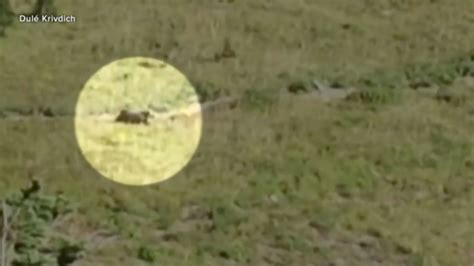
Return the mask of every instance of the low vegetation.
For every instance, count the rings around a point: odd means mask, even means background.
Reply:
[[[32,187],[15,194],[2,201],[2,238],[0,260],[1,258],[1,265],[26,266],[33,265],[56,265],[61,266],[70,265],[79,258],[79,256],[84,249],[83,244],[79,242],[70,235],[60,233],[63,219],[74,210],[71,204],[67,201],[63,195],[55,195],[47,196],[39,193],[39,185],[36,180]]]
[[[185,169],[166,182],[141,188],[118,185],[105,179],[92,170],[77,148],[72,119],[68,116],[44,119],[32,116],[27,122],[0,117],[0,192],[9,208],[17,208],[7,198],[21,188],[31,169],[45,187],[45,195],[54,195],[58,189],[78,206],[73,219],[61,224],[69,226],[66,235],[88,235],[92,232],[105,231],[95,240],[80,238],[78,265],[306,265],[472,265],[474,246],[474,188],[474,110],[473,53],[474,33],[471,29],[474,7],[469,1],[391,1],[387,0],[369,1],[235,1],[119,1],[113,5],[94,0],[75,1],[65,0],[56,2],[58,13],[75,14],[79,20],[76,24],[24,25],[13,21],[0,40],[0,110],[9,113],[49,105],[54,112],[71,113],[75,108],[80,89],[96,70],[115,59],[139,54],[165,60],[183,72],[195,86],[201,101],[236,95],[242,96],[234,109],[220,108],[203,113],[203,129],[198,151]],[[317,90],[311,82],[315,79],[331,87],[352,87],[357,89],[345,98],[326,102],[311,96]],[[222,56],[224,50],[233,50],[233,56]],[[77,246],[70,242],[58,246]],[[90,243],[102,243],[91,248]]]

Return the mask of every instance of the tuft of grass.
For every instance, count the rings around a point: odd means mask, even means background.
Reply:
[[[199,98],[200,103],[201,102],[205,102],[214,100],[218,99],[221,94],[221,91],[210,84],[205,82],[203,83],[195,83],[194,86],[195,91]]]
[[[137,253],[138,258],[146,262],[152,263],[156,261],[157,260],[156,253],[152,250],[149,248],[145,246],[140,246]]]
[[[359,103],[367,105],[380,105],[393,104],[398,102],[401,98],[401,93],[400,89],[387,88],[377,87],[369,87],[367,88],[361,89],[352,93],[346,97],[346,101]]]

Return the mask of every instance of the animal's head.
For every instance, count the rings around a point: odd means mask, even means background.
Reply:
[[[142,111],[141,114],[146,118],[152,118],[153,117],[149,111]]]

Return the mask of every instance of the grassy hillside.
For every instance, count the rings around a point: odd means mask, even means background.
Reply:
[[[341,79],[350,81],[379,69],[397,68],[404,65],[423,62],[439,63],[471,51],[474,34],[470,29],[473,18],[473,7],[464,1],[408,1],[397,4],[387,0],[379,1],[295,1],[291,4],[281,1],[274,1],[270,4],[262,1],[203,1],[196,3],[187,0],[169,1],[124,1],[110,6],[94,0],[86,0],[79,4],[72,1],[56,1],[60,13],[76,15],[78,22],[73,24],[14,25],[6,30],[8,37],[0,42],[1,55],[0,62],[8,67],[0,75],[9,103],[15,98],[20,103],[42,100],[56,102],[59,98],[66,106],[73,103],[75,94],[91,74],[103,65],[118,58],[134,55],[150,56],[164,59],[185,73],[196,86],[229,94],[248,88],[274,88],[284,85],[291,79],[303,79],[313,75],[330,79]],[[214,62],[215,54],[221,52],[224,38],[228,38],[237,55],[235,59]]]
[[[28,174],[33,174],[42,182],[44,193],[61,191],[81,207],[62,229],[76,239],[86,239],[92,232],[107,231],[88,243],[85,257],[75,265],[434,265],[474,265],[474,136],[474,94],[472,77],[474,32],[470,30],[474,17],[474,6],[467,0],[451,1],[325,0],[305,1],[213,1],[167,0],[118,1],[114,4],[91,0],[77,1],[57,1],[58,12],[77,16],[77,24],[12,24],[0,40],[0,110],[10,110],[49,105],[56,113],[73,111],[81,88],[90,76],[102,66],[118,58],[140,55],[163,59],[183,72],[197,88],[203,100],[237,94],[246,95],[235,109],[221,109],[204,113],[202,138],[197,152],[188,166],[175,177],[161,184],[140,188],[117,185],[101,177],[86,163],[77,147],[72,117],[64,116],[48,119],[33,117],[22,120],[0,118],[0,196],[18,190],[26,184]],[[354,86],[361,90],[346,99],[325,103],[303,95],[276,96],[275,91],[294,82],[305,82],[311,78]],[[221,52],[227,37],[237,57],[217,60],[215,55]],[[436,87],[447,89],[449,97],[435,98]],[[426,88],[415,84],[428,83]]]

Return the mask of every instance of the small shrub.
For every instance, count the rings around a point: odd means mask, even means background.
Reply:
[[[151,263],[156,261],[156,256],[155,252],[147,247],[143,246],[141,246],[138,250],[138,258],[144,261],[149,262]]]
[[[204,83],[199,83],[194,86],[194,87],[197,94],[199,98],[199,101],[202,102],[211,101],[216,99],[221,95],[221,91],[210,84]]]
[[[456,67],[453,65],[446,65],[448,66],[440,67],[434,70],[434,72],[430,73],[430,77],[434,80],[436,84],[441,85],[451,85],[459,75],[457,74]]]
[[[388,88],[393,89],[397,87],[401,83],[406,82],[404,75],[400,71],[396,70],[390,71],[378,71],[367,77],[362,78],[359,82],[363,87],[376,88]]]
[[[69,265],[77,259],[83,249],[82,245],[73,241],[68,241],[61,236],[52,234],[50,227],[57,218],[74,210],[73,206],[61,195],[48,196],[39,194],[39,185],[35,180],[32,187],[15,194],[4,200],[4,205],[2,211],[2,216],[7,214],[9,222],[9,230],[1,233],[10,235],[8,245],[14,248],[8,250],[7,254],[0,254],[5,259],[11,261],[11,265],[17,266],[38,265]]]
[[[467,76],[474,72],[474,64],[471,60],[457,60],[443,64],[422,64],[408,67],[405,71],[405,76],[411,85],[412,88],[423,87],[425,84],[430,85],[436,84],[437,85],[450,85],[458,78],[463,76]]]
[[[457,74],[463,77],[470,76],[474,76],[474,60],[470,58],[468,59],[458,61],[455,68],[456,68],[456,70]]]
[[[399,89],[388,89],[375,87],[373,88],[367,88],[356,91],[352,93],[346,97],[346,101],[352,102],[356,102],[366,104],[387,104],[397,102],[400,98],[400,94]]]

